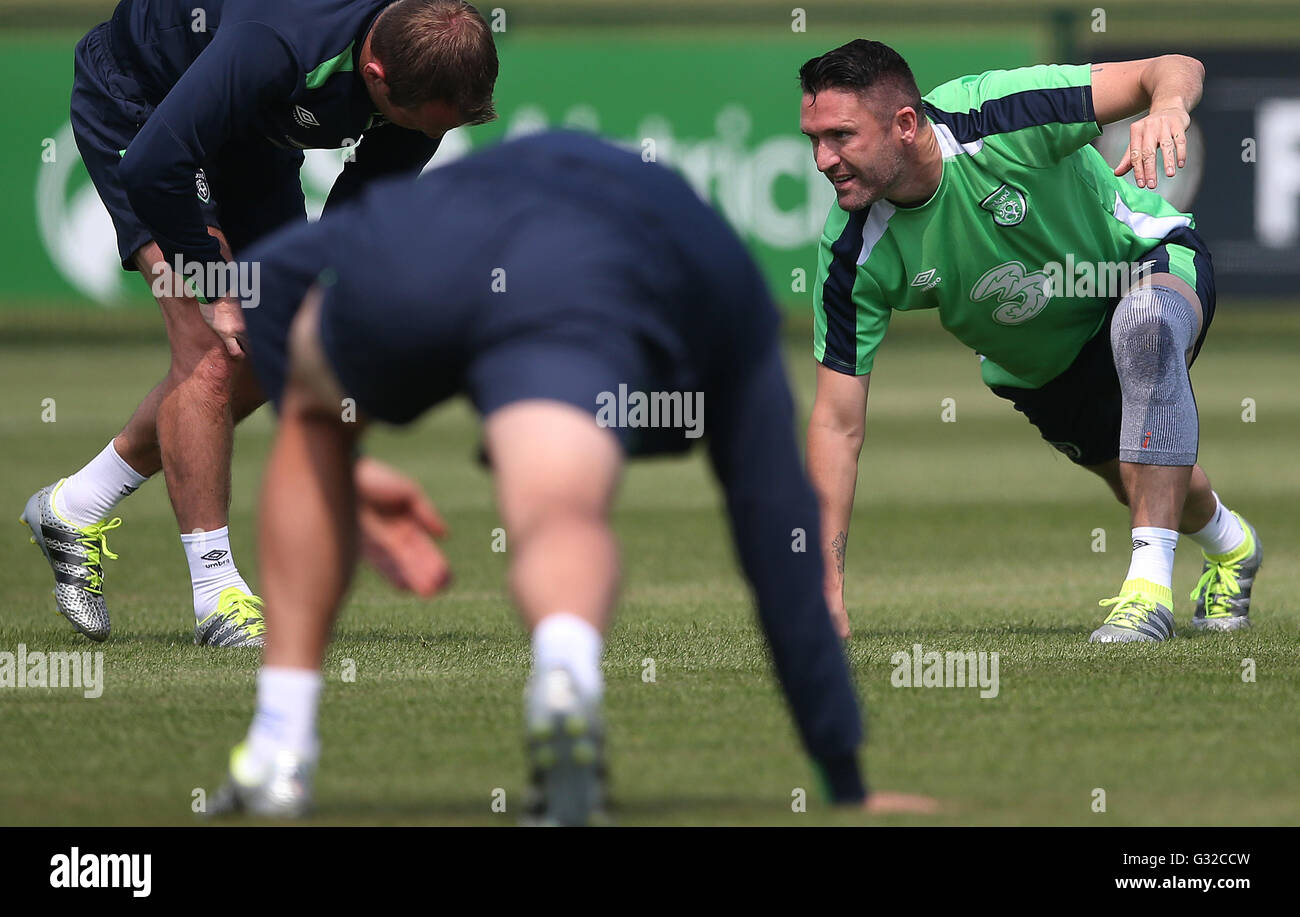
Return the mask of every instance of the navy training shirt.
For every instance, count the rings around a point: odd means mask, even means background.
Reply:
[[[357,68],[363,42],[379,13],[394,0],[120,0],[110,25],[114,53],[140,84],[154,111],[125,150],[121,173],[130,204],[170,262],[177,255],[194,262],[221,261],[219,244],[208,234],[195,192],[195,173],[206,158],[246,140],[262,139],[288,149],[342,148],[366,140],[349,161],[328,196],[327,209],[352,196],[370,179],[408,171],[414,175],[434,154],[439,142],[417,132],[386,123],[376,112]]]

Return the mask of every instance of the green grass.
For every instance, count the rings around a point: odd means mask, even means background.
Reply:
[[[888,818],[889,823],[1142,825],[1300,823],[1298,692],[1300,423],[1294,364],[1300,320],[1288,310],[1252,311],[1225,304],[1195,374],[1202,420],[1202,461],[1225,500],[1256,523],[1268,553],[1250,633],[1196,637],[1186,625],[1199,552],[1184,541],[1176,571],[1180,639],[1158,646],[1096,647],[1085,642],[1127,566],[1127,517],[1101,485],[1052,451],[1018,415],[979,385],[974,357],[937,331],[933,316],[899,316],[877,364],[848,565],[848,594],[856,632],[848,651],[871,724],[866,759],[873,785],[937,795],[949,810],[938,818]],[[528,648],[502,588],[506,557],[489,550],[496,517],[487,477],[472,461],[477,428],[459,403],[431,415],[415,430],[374,435],[369,449],[420,477],[454,530],[446,545],[458,578],[448,596],[430,604],[403,597],[363,571],[346,609],[326,667],[318,821],[326,823],[513,824],[525,779],[518,719]],[[775,689],[702,458],[636,464],[628,473],[615,521],[626,559],[626,586],[604,664],[617,819],[621,824],[859,824],[864,818],[826,811]],[[228,751],[247,726],[254,695],[255,655],[193,648],[186,569],[161,480],[126,502],[107,575],[115,635],[104,646],[107,686],[98,700],[70,690],[0,690],[0,823],[188,823],[193,788],[215,789]],[[89,649],[53,612],[47,570],[14,518],[35,488],[78,467],[107,441],[167,362],[151,316],[79,317],[69,339],[43,320],[0,318],[0,433],[6,447],[0,501],[10,519],[0,574],[0,650]],[[975,690],[892,689],[890,655],[918,642],[931,649],[999,652],[1000,694],[983,701]],[[263,412],[239,430],[234,475],[233,542],[242,570],[256,578],[253,521],[271,422]],[[812,397],[805,327],[790,337],[790,364],[805,410]],[[790,812],[794,787],[810,790],[807,814]],[[940,422],[940,401],[956,398],[957,423]],[[491,813],[491,793],[506,789],[508,814]],[[1107,790],[1107,813],[1091,812],[1092,790]],[[1094,528],[1106,529],[1109,552],[1091,551]],[[1256,401],[1257,422],[1243,424],[1241,401]],[[55,398],[56,422],[42,423],[43,398]],[[1255,684],[1240,679],[1245,657],[1258,666]],[[646,658],[655,659],[657,683],[640,678]],[[348,658],[358,667],[355,684],[339,679]]]

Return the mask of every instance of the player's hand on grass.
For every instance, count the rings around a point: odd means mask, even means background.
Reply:
[[[1177,168],[1185,167],[1187,156],[1187,132],[1191,119],[1187,111],[1179,106],[1150,111],[1148,115],[1133,122],[1130,127],[1130,143],[1126,157],[1114,170],[1115,176],[1122,176],[1133,170],[1137,186],[1154,189],[1157,183],[1157,150],[1162,150],[1166,177],[1173,177]]]
[[[199,307],[204,320],[220,338],[228,353],[234,359],[242,359],[246,352],[244,333],[245,326],[241,303],[237,299],[223,298],[206,303],[199,303]]]
[[[432,503],[414,481],[387,465],[371,458],[363,457],[356,463],[354,475],[358,499],[358,514],[362,555],[386,578],[398,588],[426,597],[434,595],[450,582],[451,572],[445,557],[433,540],[447,535],[447,529]]]
[[[901,814],[938,814],[941,808],[937,800],[927,796],[890,792],[872,792],[863,805],[863,811],[872,815]]]

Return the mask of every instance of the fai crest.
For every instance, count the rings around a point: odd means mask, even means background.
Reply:
[[[1014,226],[1023,221],[1027,212],[1027,204],[1024,193],[1004,183],[1000,187],[981,202],[980,206],[991,213],[995,222],[999,225],[1007,227]]]
[[[200,201],[205,204],[209,202],[210,198],[210,190],[205,173],[201,168],[195,174],[196,194]]]

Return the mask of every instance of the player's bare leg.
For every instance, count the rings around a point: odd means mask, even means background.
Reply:
[[[1203,320],[1203,308],[1192,285],[1171,273],[1154,274],[1121,300],[1109,329],[1124,403],[1118,462],[1092,469],[1107,479],[1116,495],[1130,507],[1134,556],[1119,595],[1101,604],[1114,606],[1104,625],[1092,634],[1093,642],[1127,642],[1161,640],[1174,636],[1172,578],[1174,552],[1181,530],[1207,549],[1207,574],[1192,597],[1198,598],[1197,619],[1205,618],[1206,593],[1215,588],[1225,599],[1239,591],[1241,577],[1247,577],[1243,607],[1222,612],[1232,626],[1245,626],[1254,571],[1258,568],[1257,543],[1240,518],[1222,509],[1204,473],[1195,464],[1200,424],[1187,370]],[[1219,568],[1225,561],[1231,567],[1223,577]]]
[[[1204,528],[1216,511],[1217,502],[1211,483],[1203,469],[1198,464],[1191,467],[1181,514],[1177,520],[1177,528],[1180,533],[1190,535]],[[1121,504],[1129,507],[1128,487],[1121,472],[1121,464],[1117,459],[1102,464],[1084,467],[1103,479]],[[1143,511],[1148,514],[1158,510],[1161,505],[1168,505],[1157,498],[1153,503],[1157,510],[1149,508]],[[1154,525],[1159,523],[1148,521],[1139,524]],[[1156,518],[1151,515],[1144,515],[1146,519]],[[1137,516],[1136,509],[1132,515]]]
[[[581,824],[599,816],[603,805],[602,730],[598,708],[603,690],[600,663],[603,641],[619,582],[617,546],[607,520],[622,465],[622,449],[609,430],[598,427],[591,413],[566,404],[540,400],[513,403],[494,412],[485,420],[485,444],[492,466],[511,559],[510,586],[532,640],[534,664],[526,699],[526,720],[533,773],[533,797],[528,806],[530,819],[541,824]]]
[[[356,500],[352,474],[353,433],[341,422],[338,410],[325,411],[298,379],[291,378],[286,388],[279,427],[265,475],[260,505],[259,546],[266,601],[267,640],[258,681],[258,706],[246,740],[232,752],[229,778],[212,804],[212,815],[242,809],[261,814],[294,817],[305,814],[311,802],[311,779],[317,757],[316,708],[322,682],[320,669],[334,619],[352,575],[357,551]],[[304,530],[314,535],[307,550],[301,541]]]
[[[316,711],[321,682],[320,670],[333,624],[354,571],[359,547],[396,586],[429,596],[449,580],[446,562],[430,538],[446,532],[432,505],[410,480],[370,459],[354,463],[355,444],[364,425],[342,420],[340,388],[326,362],[318,337],[319,295],[312,290],[291,329],[289,376],[260,501],[259,548],[267,601],[267,641],[258,681],[258,706],[247,737],[232,753],[228,780],[212,803],[211,814],[245,810],[274,816],[300,816],[310,807],[312,774],[317,756]],[[303,549],[303,531],[312,532],[310,549]]]
[[[190,567],[197,640],[212,645],[246,645],[260,642],[261,622],[258,603],[239,574],[230,551],[227,523],[230,452],[233,425],[254,410],[263,400],[250,367],[223,356],[220,341],[203,320],[198,303],[169,268],[158,246],[150,242],[134,253],[135,264],[156,294],[168,336],[171,360],[168,373],[145,397],[116,437],[86,467],[35,494],[23,516],[48,555],[85,554],[83,576],[71,577],[55,568],[60,611],[83,633],[100,640],[109,634],[108,612],[102,591],[102,557],[116,557],[108,549],[103,533],[121,523],[108,518],[119,502],[167,465],[167,483]],[[216,228],[210,230],[229,257],[229,248]]]

